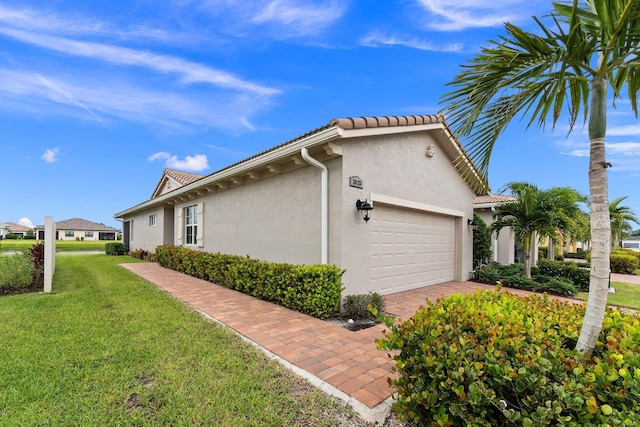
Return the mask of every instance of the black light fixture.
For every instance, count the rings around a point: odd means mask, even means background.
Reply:
[[[475,231],[477,229],[478,225],[478,223],[473,219],[468,219],[468,226],[472,229],[470,230]]]
[[[356,207],[358,211],[360,211],[361,214],[364,221],[367,222],[371,219],[372,209],[373,211],[373,207],[365,198],[365,201],[361,201],[359,198],[356,202]]]

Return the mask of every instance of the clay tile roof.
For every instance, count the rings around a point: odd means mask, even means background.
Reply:
[[[89,231],[117,231],[115,228],[101,224],[78,218],[74,218],[66,220],[60,221],[55,223],[57,230],[66,230]]]
[[[28,227],[14,222],[7,222],[3,224],[7,224],[9,229],[13,232],[24,232],[33,231],[33,228]]]
[[[190,184],[204,177],[201,175],[189,173],[184,172],[172,169],[165,168],[164,173],[166,175],[177,181],[179,183],[183,185]]]
[[[395,126],[406,126],[439,123],[444,123],[445,119],[443,115],[439,114],[435,115],[401,116],[362,117],[356,118],[333,119],[330,124],[336,125],[345,130],[352,129],[358,129]]]
[[[512,196],[496,194],[487,194],[489,195],[478,196],[474,197],[473,202],[474,205],[480,204],[484,204],[501,203],[510,202],[516,200],[516,198]]]

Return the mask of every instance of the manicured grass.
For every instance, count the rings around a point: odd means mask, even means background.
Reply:
[[[94,241],[88,240],[82,241],[68,240],[70,241],[62,240],[58,240],[56,243],[56,251],[67,251],[100,250],[104,251],[105,244],[113,241],[98,240]],[[40,241],[37,240],[32,240],[18,239],[14,240],[8,239],[0,240],[0,251],[10,251],[27,249]]]
[[[640,309],[640,285],[636,284],[621,283],[612,281],[611,286],[615,289],[615,293],[608,295],[607,304],[637,309]],[[576,295],[576,299],[584,300],[586,301],[588,294],[587,292],[581,292]]]
[[[129,257],[111,257],[101,254],[58,254],[52,294],[27,294],[0,298],[0,425],[137,425],[285,426],[340,425],[339,420],[349,419],[355,425],[362,425],[359,419],[352,419],[350,411],[293,374],[222,326],[207,320],[172,297],[116,264],[137,261]]]

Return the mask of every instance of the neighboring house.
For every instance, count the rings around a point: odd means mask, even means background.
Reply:
[[[331,263],[347,270],[343,278],[346,295],[373,292],[387,294],[443,282],[468,279],[472,266],[472,232],[467,222],[473,218],[473,197],[486,193],[486,187],[477,170],[441,115],[334,119],[326,125],[268,150],[189,183],[181,183],[177,171],[165,170],[150,199],[116,214],[123,222],[123,242],[129,250],[142,249],[153,251],[157,245],[172,244],[210,252],[228,253],[276,262],[303,264]],[[367,201],[374,208],[367,223],[356,207],[357,201]]]
[[[116,240],[118,230],[112,227],[78,218],[74,218],[61,221],[55,223],[56,229],[56,240]],[[37,226],[36,229],[38,239],[44,240],[44,226]]]
[[[514,263],[518,250],[516,247],[514,232],[509,226],[501,230],[498,234],[492,233],[492,245],[493,261],[506,265]],[[502,203],[509,202],[516,200],[513,196],[489,194],[475,197],[473,201],[474,212],[480,216],[485,223],[489,226],[494,223],[493,213],[496,206]],[[521,253],[519,255],[522,257],[521,262],[524,258],[524,251],[520,249]]]
[[[34,232],[34,229],[17,223],[11,222],[0,223],[0,236],[3,238],[10,233],[14,234],[19,237],[23,237],[30,232]]]
[[[632,236],[630,237],[624,238],[622,241],[622,247],[624,248],[631,249],[635,251],[640,251],[640,236]]]
[[[5,235],[9,233],[9,224],[5,223],[0,223],[0,240],[2,240],[3,239]]]

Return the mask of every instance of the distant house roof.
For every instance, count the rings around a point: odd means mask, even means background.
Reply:
[[[26,232],[33,231],[33,228],[28,227],[17,223],[11,222],[2,223],[7,226],[7,228],[13,232]]]
[[[491,207],[503,203],[514,201],[517,199],[512,196],[496,194],[488,194],[474,197],[473,202],[475,208],[482,207]]]
[[[159,181],[154,190],[152,194],[152,199],[160,195],[162,188],[166,183],[169,178],[173,180],[179,184],[179,185],[176,189],[189,184],[198,180],[204,177],[203,175],[189,173],[167,168],[165,168],[162,177]]]
[[[624,241],[640,241],[640,236],[632,236],[622,239]]]
[[[118,232],[115,228],[101,224],[78,218],[74,218],[66,220],[60,221],[55,223],[56,229],[61,230],[67,230],[90,231],[101,231]]]

